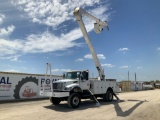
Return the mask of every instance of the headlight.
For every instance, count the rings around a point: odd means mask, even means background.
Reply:
[[[71,87],[65,87],[65,89],[63,90],[70,91],[71,89]]]

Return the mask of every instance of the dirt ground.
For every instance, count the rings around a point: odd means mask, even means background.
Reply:
[[[54,106],[47,100],[34,101],[22,102],[10,103],[0,104],[0,120],[160,120],[160,90],[150,90],[146,91],[133,92],[125,93],[121,93],[117,96],[122,100],[119,102],[115,100],[113,102],[107,103],[109,102],[104,102],[100,99],[99,99],[101,106],[97,107],[95,106],[95,102],[88,100],[83,100],[79,108],[77,109],[72,109],[68,107],[67,102],[61,102],[60,105]]]

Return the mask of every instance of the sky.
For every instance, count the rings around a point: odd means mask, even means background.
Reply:
[[[80,7],[86,10],[87,12],[104,21],[108,20],[109,32],[105,27],[99,35],[94,32],[94,21],[86,16],[82,17],[87,30],[92,44],[96,52],[100,62],[105,72],[106,79],[117,79],[117,81],[128,80],[128,70],[129,72],[129,80],[135,80],[135,72],[138,81],[160,80],[160,6],[160,0],[83,0],[1,0],[0,7],[0,71],[26,73],[41,74],[45,74],[46,68],[46,63],[50,63],[52,66],[52,75],[62,75],[63,72],[70,70],[90,70],[90,77],[95,77],[99,76],[89,49],[80,30],[75,18],[72,13],[76,7]]]

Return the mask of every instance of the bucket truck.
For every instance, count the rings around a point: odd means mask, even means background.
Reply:
[[[99,34],[102,30],[104,26],[106,26],[108,30],[108,24],[107,22],[103,22],[99,19],[90,14],[83,9],[78,7],[74,10],[74,15],[83,34],[83,35],[92,55],[95,65],[99,74],[100,80],[90,80],[89,77],[89,70],[76,70],[67,72],[63,74],[63,78],[62,80],[50,82],[51,86],[51,88],[49,91],[45,91],[45,90],[44,86],[40,93],[41,96],[48,96],[52,104],[57,105],[62,101],[66,101],[68,102],[68,106],[72,108],[78,108],[81,102],[81,99],[85,99],[89,98],[96,101],[96,105],[99,106],[100,104],[96,98],[100,97],[105,101],[110,102],[113,100],[113,96],[114,96],[119,100],[115,93],[116,91],[116,80],[114,79],[105,79],[104,71],[103,70],[99,61],[96,53],[91,43],[84,24],[82,18],[84,15],[96,21],[96,23],[94,23],[94,31]],[[50,69],[50,81],[51,79],[51,65],[47,63],[47,69],[48,71],[48,66]],[[45,84],[49,84],[48,82],[44,83]],[[46,72],[47,75],[47,71]]]

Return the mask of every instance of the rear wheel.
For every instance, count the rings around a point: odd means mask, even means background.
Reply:
[[[107,91],[103,96],[103,100],[107,102],[111,102],[113,99],[113,92],[111,91]]]
[[[57,105],[62,101],[58,98],[54,97],[51,97],[49,98],[51,103],[55,105]]]
[[[81,99],[79,94],[78,93],[75,93],[71,94],[68,98],[68,106],[72,108],[78,108],[81,102]]]

